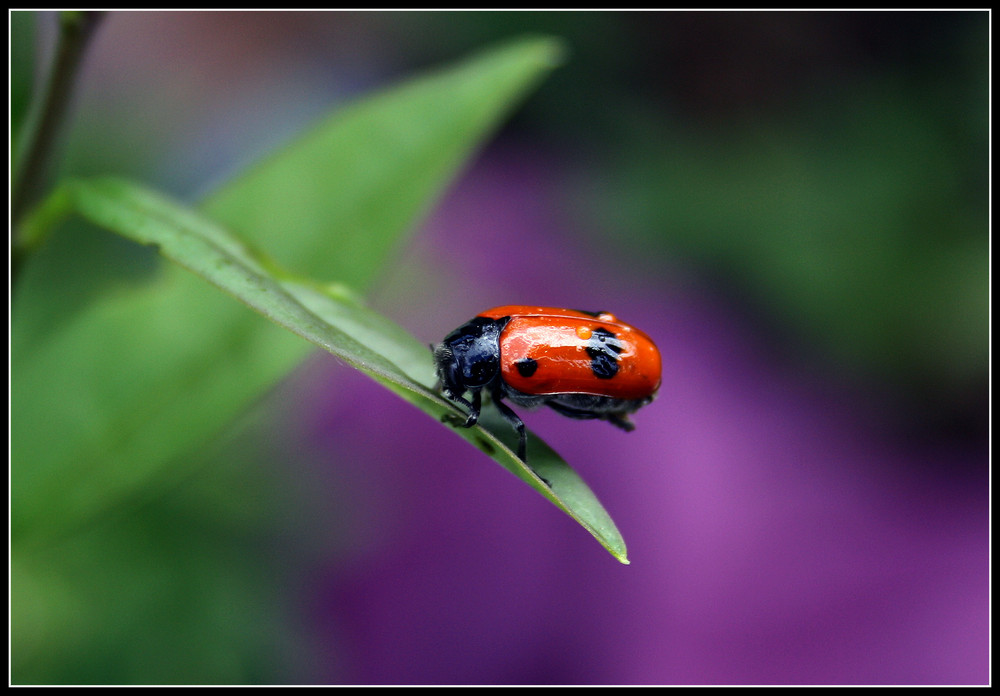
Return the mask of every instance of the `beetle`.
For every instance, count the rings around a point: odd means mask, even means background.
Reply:
[[[523,421],[503,400],[531,409],[544,405],[569,418],[605,420],[627,432],[635,428],[628,416],[654,399],[661,382],[661,360],[659,350],[647,334],[606,312],[593,312],[540,306],[506,305],[486,310],[448,334],[432,351],[441,394],[469,412],[462,427],[471,427],[479,421],[483,390],[489,394],[494,405],[519,436],[518,457],[526,462],[526,433]]]

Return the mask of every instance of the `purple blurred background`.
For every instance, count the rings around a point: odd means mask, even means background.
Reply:
[[[737,181],[760,177],[753,164],[776,153],[792,217],[843,210],[850,226],[871,216],[852,188],[798,191],[804,162],[782,156],[788,117],[803,100],[832,120],[805,124],[806,144],[826,144],[841,107],[867,129],[866,113],[887,115],[858,141],[865,153],[899,129],[927,151],[971,162],[969,170],[903,158],[900,171],[861,159],[861,171],[908,196],[880,222],[925,223],[911,249],[930,238],[928,259],[969,250],[975,283],[986,277],[986,91],[986,14],[969,20],[950,13],[111,13],[89,60],[66,162],[70,172],[131,174],[192,201],[344,100],[528,30],[565,37],[570,56],[464,174],[369,294],[370,303],[429,344],[488,306],[525,303],[611,311],[654,337],[664,357],[660,398],[637,414],[634,433],[543,412],[521,414],[590,484],[626,538],[631,566],[620,565],[587,532],[483,454],[361,375],[323,355],[314,356],[270,401],[275,470],[301,502],[292,518],[274,523],[287,537],[268,564],[283,571],[291,626],[254,626],[279,647],[294,643],[297,656],[277,671],[286,682],[354,684],[983,684],[989,681],[989,493],[985,292],[925,317],[916,288],[936,296],[940,277],[892,260],[864,286],[865,257],[858,263],[858,291],[876,318],[844,352],[827,318],[851,317],[832,288],[814,325],[792,311],[801,289],[777,275],[755,275],[762,260],[790,252],[780,238],[752,259],[728,252],[770,225],[729,231],[717,215],[732,177],[679,204],[673,188],[652,188],[665,213],[614,196],[666,162],[659,145],[691,142],[693,176],[704,140],[718,145],[703,158],[734,162]],[[960,191],[938,201],[939,180],[910,185],[903,173],[937,170]],[[885,96],[868,111],[849,111],[841,95]],[[941,118],[945,140],[920,140],[922,124]],[[916,310],[912,316],[881,314],[885,297]],[[853,181],[858,162],[836,160],[828,169]],[[939,318],[973,318],[956,340]],[[747,217],[770,204],[751,200]]]
[[[660,398],[635,416],[637,430],[627,435],[602,423],[574,422],[544,411],[526,414],[527,423],[583,475],[616,521],[628,545],[631,566],[618,565],[588,534],[496,464],[361,376],[324,359],[312,367],[295,417],[329,469],[330,488],[339,490],[347,546],[305,579],[301,607],[319,652],[314,679],[340,683],[497,684],[984,684],[988,677],[988,498],[984,448],[913,442],[893,427],[895,405],[885,392],[843,384],[833,374],[809,373],[778,358],[752,326],[709,290],[674,276],[635,275],[595,247],[576,246],[557,205],[559,173],[530,153],[489,152],[449,196],[400,264],[435,264],[441,296],[413,297],[404,281],[390,282],[378,299],[419,337],[431,341],[481,309],[508,301],[609,308],[653,335],[664,356],[664,378]]]

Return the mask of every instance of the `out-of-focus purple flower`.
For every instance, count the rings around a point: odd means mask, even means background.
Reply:
[[[605,504],[627,541],[631,566],[618,565],[585,531],[492,461],[370,381],[344,368],[333,369],[303,401],[313,445],[326,449],[350,542],[313,573],[304,605],[321,662],[308,678],[344,684],[982,684],[988,682],[988,497],[985,447],[915,448],[891,433],[861,395],[842,390],[822,376],[809,381],[771,359],[750,327],[698,290],[669,290],[664,278],[637,278],[563,229],[535,163],[494,157],[468,177],[435,216],[412,253],[439,262],[441,284],[460,282],[409,326],[429,342],[485,307],[510,301],[612,310],[654,336],[665,359],[661,397],[634,416],[638,429],[628,435],[605,424],[567,420],[549,412],[526,413],[526,422],[577,469]],[[400,317],[415,317],[399,292]]]

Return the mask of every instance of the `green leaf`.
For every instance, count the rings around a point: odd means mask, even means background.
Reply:
[[[251,249],[220,226],[149,191],[118,179],[96,179],[70,183],[77,210],[91,221],[143,244],[155,245],[163,255],[199,275],[273,321],[356,367],[438,421],[461,422],[465,416],[434,390],[435,377],[428,348],[391,321],[366,308],[341,286],[325,287],[287,273],[260,252]],[[502,418],[486,416],[478,427],[454,429],[575,519],[622,562],[627,562],[624,543],[613,522],[582,479],[557,454],[531,435],[528,466],[514,455],[514,434]]]
[[[55,194],[29,221],[31,243],[42,247],[26,260],[15,294],[12,345],[12,536],[21,544],[71,533],[89,520],[186,474],[192,454],[307,355],[310,345],[260,319],[192,275],[169,264],[141,282],[115,276],[104,255],[76,253],[79,238],[62,235],[49,239],[52,222],[71,209],[120,232],[164,224],[169,228],[197,227],[201,218],[187,210],[170,208],[166,219],[156,220],[158,208],[133,188],[105,182],[102,187],[71,186]],[[550,40],[518,41],[390,90],[342,111],[214,195],[204,206],[212,215],[300,272],[307,271],[359,287],[366,287],[400,239],[504,114],[552,66],[559,48]],[[116,278],[79,300],[67,288],[92,287],[76,279],[105,275]],[[248,269],[238,264],[225,270],[238,275]],[[240,259],[234,248],[223,259]],[[299,321],[298,314],[278,318]]]

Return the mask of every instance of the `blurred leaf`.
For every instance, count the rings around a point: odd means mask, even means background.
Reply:
[[[13,11],[9,14],[10,24],[10,113],[11,135],[11,153],[17,153],[20,134],[29,108],[34,81],[35,51],[35,12]]]
[[[265,248],[282,265],[297,272],[363,289],[372,278],[371,266],[380,264],[396,242],[396,237],[376,234],[377,230],[408,227],[425,212],[484,137],[539,80],[557,65],[561,52],[559,44],[550,39],[534,38],[509,43],[450,69],[430,75],[374,96],[336,113],[296,142],[212,195],[202,208],[213,218],[224,222],[248,242]]]
[[[15,592],[11,615],[13,678],[15,683],[151,684],[268,682],[280,675],[289,628],[282,614],[286,608],[274,595],[283,568],[274,551],[268,557],[260,552],[261,544],[274,542],[266,530],[221,524],[214,510],[190,505],[190,495],[165,495],[129,514],[113,515],[61,542],[17,553],[11,566]],[[237,486],[229,488],[230,497],[245,504],[261,498]],[[230,484],[247,479],[245,472],[228,480]]]
[[[946,88],[933,95],[901,87],[890,80],[872,78],[866,83],[852,83],[849,94],[828,94],[813,104],[804,103],[773,118],[741,122],[738,126],[694,128],[637,112],[627,114],[631,127],[620,145],[622,164],[593,184],[593,195],[580,203],[581,217],[610,229],[627,230],[634,243],[658,247],[661,253],[701,266],[710,278],[725,278],[748,302],[791,330],[785,334],[802,341],[825,359],[930,386],[940,395],[981,389],[988,359],[988,164],[985,157],[986,89],[972,90],[962,109],[953,105],[963,90]],[[963,120],[937,105],[948,104]]]
[[[276,659],[291,665],[298,652],[283,640],[273,593],[274,543],[251,519],[267,516],[274,487],[263,500],[247,458],[225,468],[213,444],[219,431],[310,351],[310,344],[258,317],[174,264],[162,265],[151,251],[74,219],[49,240],[49,232],[80,205],[79,187],[66,186],[28,221],[29,239],[41,243],[25,265],[13,298],[11,423],[12,681],[19,683],[242,683],[274,680]],[[398,240],[518,98],[553,65],[558,45],[541,39],[513,43],[346,108],[206,202],[214,217],[237,228],[296,267],[320,269],[360,288],[368,284]],[[93,218],[123,227],[171,224],[122,205],[104,205],[92,197],[84,207]],[[215,498],[172,484],[208,463],[245,491],[209,483]],[[186,210],[172,209],[183,220],[205,221]],[[206,507],[204,500],[226,500],[228,508]]]
[[[117,232],[137,242],[156,246],[162,254],[197,274],[275,322],[361,370],[438,421],[463,420],[466,416],[434,391],[435,377],[428,348],[389,320],[363,307],[342,286],[324,287],[284,272],[277,264],[247,246],[218,225],[147,190],[121,180],[101,179],[68,183],[76,209],[94,223]],[[529,467],[512,453],[512,431],[504,421],[488,420],[472,429],[456,428],[458,432],[579,522],[622,562],[626,562],[624,543],[609,516],[580,477],[550,449],[533,437]]]
[[[47,256],[38,254],[28,262],[15,294],[12,372],[12,532],[17,540],[69,532],[90,517],[110,510],[148,485],[184,475],[183,458],[215,433],[304,357],[309,345],[262,321],[183,271],[168,266],[143,283],[121,282],[70,314],[50,309],[63,301],[50,273],[31,265],[44,266]],[[213,216],[262,242],[290,265],[320,269],[358,287],[368,283],[400,236],[411,227],[503,113],[553,65],[558,46],[550,40],[519,41],[389,91],[344,111],[222,191],[205,204]],[[151,223],[138,211],[121,207],[113,224],[126,228]],[[18,335],[20,326],[30,327],[29,339]]]

